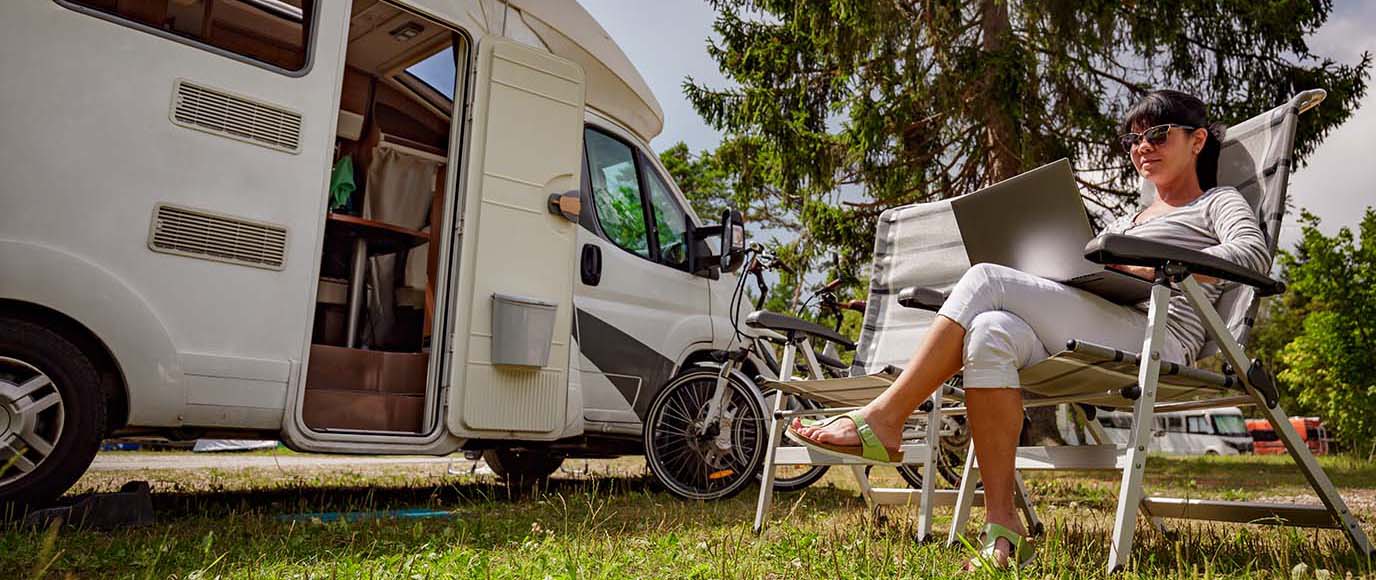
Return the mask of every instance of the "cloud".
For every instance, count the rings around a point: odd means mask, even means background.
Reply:
[[[711,28],[716,13],[703,1],[655,1],[651,9],[644,0],[578,0],[583,6],[613,38],[637,68],[660,102],[665,114],[664,130],[652,143],[656,150],[664,149],[682,140],[694,151],[715,147],[721,140],[720,133],[706,125],[683,95],[682,85],[687,76],[713,87],[727,86],[727,82],[706,50],[708,38],[714,34]]]
[[[1376,129],[1376,88],[1371,88],[1352,117],[1329,135],[1308,160],[1308,165],[1297,170],[1291,179],[1289,193],[1293,208],[1307,210],[1321,218],[1321,230],[1330,234],[1342,227],[1354,227],[1359,223],[1365,207],[1376,207]],[[1336,7],[1328,22],[1309,41],[1310,48],[1316,54],[1350,64],[1358,62],[1363,51],[1376,52],[1376,17],[1376,2],[1349,0]],[[1284,220],[1280,241],[1280,247],[1291,248],[1300,237],[1299,210]]]

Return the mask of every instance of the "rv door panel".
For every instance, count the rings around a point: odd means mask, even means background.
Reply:
[[[464,198],[458,281],[451,297],[454,312],[447,424],[452,433],[463,437],[550,439],[560,436],[565,422],[573,309],[572,294],[577,265],[575,247],[577,224],[550,208],[550,198],[579,188],[584,100],[583,72],[576,64],[510,41],[487,39],[479,43],[469,157]],[[543,320],[552,314],[552,326]]]

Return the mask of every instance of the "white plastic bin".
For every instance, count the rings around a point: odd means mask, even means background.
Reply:
[[[557,304],[527,297],[492,294],[492,337],[491,360],[496,365],[539,368],[544,366],[548,361],[553,334]]]

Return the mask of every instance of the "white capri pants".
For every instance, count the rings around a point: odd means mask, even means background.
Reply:
[[[1000,265],[981,263],[968,270],[956,285],[938,313],[965,328],[963,388],[1020,387],[1018,369],[1033,365],[1062,350],[1069,340],[1081,340],[1124,351],[1137,352],[1144,346],[1146,315],[1133,307],[1116,304],[1094,294]],[[1177,362],[1185,360],[1181,344],[1167,331],[1162,355],[1164,361]]]

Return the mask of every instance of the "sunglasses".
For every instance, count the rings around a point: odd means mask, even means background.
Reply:
[[[1169,133],[1172,128],[1180,128],[1189,131],[1193,131],[1197,127],[1175,124],[1163,124],[1146,129],[1142,132],[1132,132],[1124,134],[1120,136],[1120,143],[1125,152],[1131,154],[1133,148],[1144,138],[1153,146],[1161,146],[1167,141]]]

